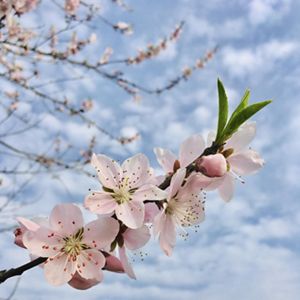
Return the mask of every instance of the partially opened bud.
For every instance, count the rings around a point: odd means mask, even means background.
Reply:
[[[108,271],[119,273],[124,273],[124,269],[122,264],[120,260],[116,257],[112,255],[108,255],[106,258],[106,263],[104,269]]]
[[[14,230],[15,239],[14,243],[20,247],[25,248],[26,248],[23,243],[23,240],[24,228],[23,231],[21,227],[19,227]]]
[[[197,169],[205,175],[209,177],[222,177],[227,171],[227,162],[224,156],[223,155],[218,153],[219,154],[210,155],[201,157],[200,159],[196,161],[196,165]]]
[[[67,283],[71,286],[76,289],[83,290],[85,290],[91,288],[91,287],[100,283],[101,282],[95,279],[86,279],[80,276],[78,272],[76,272],[74,276],[73,275],[72,279]]]

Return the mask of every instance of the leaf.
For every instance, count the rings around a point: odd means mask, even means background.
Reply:
[[[218,124],[216,140],[217,140],[220,138],[224,128],[225,128],[227,122],[228,116],[228,101],[226,93],[223,85],[219,78],[217,84],[218,85],[218,89],[219,105],[219,109]]]
[[[233,133],[237,131],[240,126],[250,118],[264,107],[272,102],[271,100],[266,100],[268,101],[259,102],[251,105],[242,109],[233,117],[231,119],[224,130],[222,137],[222,142],[226,141],[227,139],[231,137]]]
[[[247,89],[244,94],[239,104],[235,110],[232,114],[230,118],[229,123],[230,123],[233,118],[243,109],[247,107],[249,98],[250,98],[250,91],[251,90]]]

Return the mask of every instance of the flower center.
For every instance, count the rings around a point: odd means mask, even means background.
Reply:
[[[88,249],[88,247],[86,244],[82,243],[84,228],[82,228],[78,230],[77,233],[71,236],[67,237],[64,238],[65,244],[63,248],[63,251],[68,255],[69,255],[74,258],[79,255],[82,250]]]
[[[114,190],[113,196],[116,201],[119,205],[130,201],[131,199],[131,195],[132,193],[130,192],[129,179],[130,178],[127,177],[123,178],[122,182],[120,185],[118,190]]]

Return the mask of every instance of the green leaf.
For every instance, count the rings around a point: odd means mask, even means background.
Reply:
[[[268,101],[259,102],[251,105],[240,110],[228,123],[225,129],[224,130],[222,137],[222,143],[232,136],[233,133],[237,131],[240,126],[250,118],[264,107],[272,102],[271,100],[266,100]]]
[[[247,107],[249,98],[250,98],[250,91],[251,90],[247,89],[244,94],[239,104],[235,110],[232,114],[229,121],[230,123],[232,119],[243,109]]]
[[[225,127],[227,122],[228,116],[228,101],[226,93],[223,85],[219,78],[217,84],[218,85],[218,89],[219,105],[219,110],[218,123],[216,140],[217,140],[221,137],[223,130]]]

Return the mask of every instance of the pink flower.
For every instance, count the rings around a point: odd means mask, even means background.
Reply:
[[[151,236],[149,230],[149,228],[145,225],[144,224],[141,228],[135,229],[129,229],[131,228],[126,229],[124,233],[122,234],[123,240],[123,245],[119,247],[119,255],[124,269],[128,276],[133,279],[136,279],[136,276],[130,263],[128,260],[126,252],[126,248],[130,250],[136,250],[144,246],[149,240]]]
[[[6,15],[10,12],[12,7],[11,0],[2,0],[0,3],[0,18],[1,18]]]
[[[153,179],[148,160],[143,154],[138,154],[126,160],[121,166],[110,158],[104,155],[94,155],[92,157],[91,163],[97,170],[99,179],[103,186],[103,191],[94,192],[86,197],[85,202],[85,206],[91,211],[98,214],[109,214],[115,212],[117,218],[123,222],[127,227],[135,229],[141,227],[143,224],[145,213],[145,209],[143,201],[148,200],[161,200],[166,198],[166,193],[154,185],[150,183]]]
[[[210,155],[201,157],[196,163],[198,170],[208,177],[222,177],[227,171],[227,163],[225,158],[222,154],[218,153],[219,154]]]
[[[197,158],[201,155],[205,147],[205,143],[203,137],[200,135],[193,135],[188,138],[181,144],[179,152],[179,157],[178,159],[180,168],[185,168]],[[170,151],[166,149],[160,148],[155,148],[154,151],[156,155],[158,161],[161,166],[166,173],[174,173],[174,164],[177,159],[175,155]]]
[[[115,238],[119,230],[119,226],[118,221],[112,218],[107,218],[104,220],[99,219],[91,222],[84,226],[82,214],[79,208],[72,204],[61,204],[54,207],[49,218],[48,226],[42,225],[34,230],[29,230],[24,233],[23,238],[23,243],[32,255],[48,258],[44,265],[44,271],[47,281],[51,284],[57,286],[68,282],[75,276],[76,272],[84,279],[88,280],[93,279],[101,282],[103,278],[102,268],[104,267],[106,261],[104,256],[99,250],[109,246]]]
[[[22,14],[30,11],[36,8],[38,1],[39,0],[14,0],[13,2],[13,6],[16,12],[20,14]]]
[[[231,200],[233,196],[234,190],[234,182],[237,177],[254,173],[262,167],[264,163],[264,161],[257,152],[253,150],[248,148],[248,146],[253,139],[256,133],[256,124],[253,122],[247,123],[241,126],[239,130],[227,141],[222,152],[226,158],[228,166],[228,170],[225,175],[215,180],[209,185],[207,189],[213,189],[218,188],[219,193],[223,200],[227,202]]]
[[[66,0],[65,3],[65,11],[69,14],[73,15],[75,14],[77,9],[79,8],[80,4],[80,0]]]
[[[198,224],[204,220],[204,210],[201,197],[199,194],[198,174],[190,175],[185,184],[183,185],[185,179],[186,171],[185,169],[179,169],[173,176],[169,188],[167,201],[164,205],[164,209],[156,216],[154,223],[154,231],[155,235],[159,234],[160,245],[163,251],[169,256],[171,255],[176,242],[176,227],[189,227]]]

